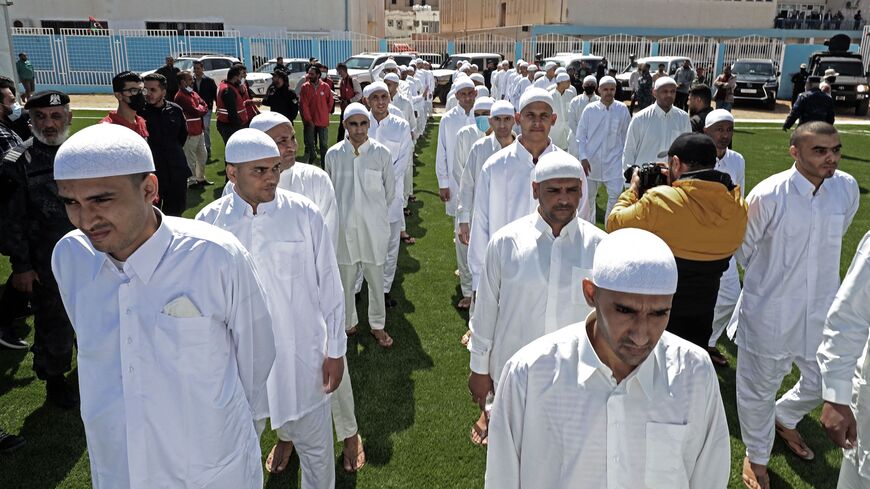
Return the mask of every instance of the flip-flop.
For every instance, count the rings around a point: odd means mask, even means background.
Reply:
[[[377,342],[382,348],[389,349],[393,346],[394,341],[385,331],[381,330],[372,330],[371,332],[372,336],[376,339]],[[374,333],[375,331],[380,331],[384,334],[380,337]]]
[[[712,362],[715,366],[728,366],[728,361],[726,357],[715,347],[708,347],[707,350],[709,355]]]
[[[349,329],[346,330],[346,336],[353,336],[357,334],[358,332],[358,325],[355,325]]]
[[[402,236],[401,239],[402,242],[407,245],[412,245],[416,244],[416,240],[414,237],[410,236]]]
[[[406,216],[411,216],[412,212],[410,208],[404,208],[403,210],[403,214]]]
[[[482,428],[479,426],[477,421],[475,421],[472,426],[470,437],[472,443],[477,446],[488,446],[488,428]]]
[[[463,347],[467,347],[471,337],[471,331],[469,330],[462,336],[461,341],[461,343]]]
[[[468,310],[470,309],[472,300],[471,297],[464,297],[456,304],[456,308],[462,310]]]
[[[287,442],[279,440],[277,443],[272,449],[266,460],[266,468],[270,473],[277,474],[281,473],[286,469],[294,449],[292,441],[287,441]]]
[[[356,454],[355,460],[352,459],[344,449],[343,450],[343,467],[346,472],[351,473],[359,472],[366,464],[366,458],[362,440],[360,435],[358,433],[356,436],[358,442],[359,450]]]
[[[749,489],[770,489],[769,475],[765,475],[760,481],[758,477],[751,468],[751,464],[747,456],[744,459],[742,473],[742,479],[745,486]]]
[[[815,455],[813,451],[805,442],[803,438],[796,429],[789,429],[783,426],[777,421],[775,424],[775,428],[776,434],[782,438],[788,448],[797,456],[803,460],[808,461],[812,461]],[[802,455],[801,451],[807,452]]]

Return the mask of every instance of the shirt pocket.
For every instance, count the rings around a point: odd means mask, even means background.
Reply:
[[[578,267],[572,267],[571,280],[571,300],[572,304],[587,305],[587,303],[583,291],[583,279],[592,277],[592,270],[588,268]]]
[[[683,425],[648,422],[646,426],[646,461],[644,482],[649,489],[689,489],[689,483],[683,461],[683,445],[687,430],[687,426]]]
[[[378,191],[383,190],[384,184],[382,179],[382,175],[380,171],[371,169],[366,169],[364,173],[364,187],[366,191]]]
[[[846,216],[842,214],[835,214],[829,216],[826,220],[828,226],[827,235],[829,241],[838,245],[839,246],[842,241],[844,233],[844,225],[846,218]]]
[[[297,277],[303,273],[306,260],[303,259],[304,253],[304,241],[290,241],[288,242],[276,242],[271,244],[270,249],[270,254],[273,262],[280,277]]]

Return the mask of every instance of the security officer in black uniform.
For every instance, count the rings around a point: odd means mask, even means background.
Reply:
[[[801,93],[796,101],[793,105],[789,114],[783,126],[783,130],[788,131],[797,119],[799,125],[812,121],[824,121],[834,125],[835,115],[834,103],[831,96],[821,91],[819,85],[821,81],[821,77],[817,76],[809,76],[806,85],[807,91]]]
[[[0,184],[8,198],[5,203],[2,239],[3,248],[9,252],[13,272],[12,285],[17,289],[30,295],[35,317],[35,337],[32,349],[34,370],[38,378],[46,381],[48,402],[71,410],[79,405],[76,381],[67,382],[65,374],[70,371],[74,341],[74,332],[66,313],[51,268],[51,257],[53,249],[58,240],[74,228],[68,219],[64,204],[58,196],[56,183],[53,176],[53,166],[56,153],[69,134],[72,117],[67,94],[57,91],[43,91],[32,96],[25,106],[31,117],[33,137],[8,152],[0,164]]]
[[[792,74],[791,78],[792,84],[792,94],[791,101],[793,105],[801,93],[805,90],[805,86],[809,75],[806,64],[801,64],[799,72]]]

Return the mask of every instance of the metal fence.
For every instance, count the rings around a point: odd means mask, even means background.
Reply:
[[[651,51],[652,41],[648,38],[622,34],[614,34],[607,36],[601,37],[591,40],[589,44],[589,53],[594,55],[607,57],[608,62],[608,66],[617,68],[619,72],[629,64],[629,57],[633,54],[638,58],[649,56]]]
[[[690,35],[683,35],[662,39],[658,41],[658,55],[663,56],[686,56],[692,59],[695,67],[701,66],[715,73],[719,73],[716,66],[719,47],[719,43],[716,39]]]
[[[864,64],[866,67],[869,61],[870,63],[870,25],[865,25],[863,29],[860,47],[860,52]]]
[[[566,53],[568,52],[583,53],[583,41],[581,37],[555,34],[545,34],[526,39],[522,41],[522,55],[524,60],[533,60],[537,54],[541,54],[543,58],[547,58],[559,53]]]
[[[755,58],[770,59],[781,65],[784,44],[781,39],[771,38],[757,35],[753,35],[730,40],[726,42],[726,46],[724,63],[729,65],[734,63],[737,59],[744,58]]]
[[[459,38],[454,41],[456,53],[489,53],[502,54],[508,60],[515,61],[515,56],[516,40],[507,37],[491,34],[477,34]]]

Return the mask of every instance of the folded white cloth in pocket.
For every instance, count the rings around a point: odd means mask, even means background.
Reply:
[[[178,318],[190,318],[201,317],[202,315],[199,310],[187,296],[182,295],[167,303],[164,307],[162,313],[168,316]]]

